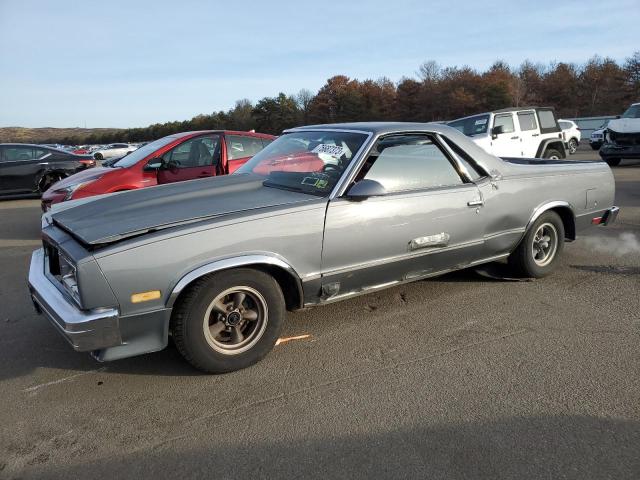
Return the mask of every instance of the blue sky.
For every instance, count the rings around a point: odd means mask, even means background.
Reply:
[[[498,58],[516,66],[526,59],[547,64],[551,61],[583,62],[596,53],[622,61],[639,48],[640,0],[592,1],[457,1],[397,0],[391,1],[325,0],[313,2],[280,0],[266,1],[138,1],[0,0],[0,126],[55,127],[122,127],[145,126],[152,123],[188,119],[197,114],[230,109],[238,98],[248,98],[253,101],[281,92],[294,93],[305,87],[315,92],[331,75],[342,74],[361,79],[385,76],[396,82],[404,76],[414,76],[421,62],[432,59],[444,66],[469,65],[483,70]]]

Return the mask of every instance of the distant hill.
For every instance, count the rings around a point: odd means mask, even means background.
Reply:
[[[120,132],[124,132],[124,129],[108,128],[51,128],[47,127],[41,128],[7,127],[0,127],[0,143],[8,143],[12,142],[21,143],[59,143],[80,144],[84,143],[89,136],[95,136]]]

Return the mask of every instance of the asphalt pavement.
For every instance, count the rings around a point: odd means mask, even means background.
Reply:
[[[622,208],[618,223],[609,228],[596,228],[566,247],[559,270],[547,279],[523,282],[497,281],[467,270],[318,308],[288,314],[284,337],[307,336],[281,343],[259,364],[243,371],[217,376],[200,374],[184,362],[173,345],[161,352],[110,363],[99,364],[86,354],[74,352],[46,320],[33,312],[25,284],[30,252],[40,245],[38,200],[0,200],[0,479],[37,478],[333,478],[640,479],[640,160],[615,168],[617,203]],[[593,158],[594,152],[583,150],[572,158]]]

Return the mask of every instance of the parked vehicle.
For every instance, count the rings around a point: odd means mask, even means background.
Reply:
[[[383,288],[505,258],[516,276],[543,277],[555,270],[564,245],[589,225],[610,225],[619,211],[613,204],[615,185],[611,170],[604,162],[527,159],[503,160],[485,152],[457,130],[439,124],[355,123],[304,127],[289,130],[237,170],[235,174],[110,195],[81,204],[61,204],[43,216],[43,247],[33,253],[28,282],[34,303],[78,351],[92,351],[97,360],[111,360],[159,350],[167,345],[169,332],[182,355],[197,368],[209,372],[226,372],[246,367],[262,359],[274,345],[282,329],[285,311],[325,304]]]
[[[581,132],[576,123],[570,120],[559,119],[558,123],[562,130],[562,133],[566,148],[566,149],[570,154],[574,154],[577,150],[581,139]]]
[[[54,183],[77,172],[95,166],[95,160],[89,155],[77,155],[64,151],[40,145],[24,144],[0,144],[0,195],[15,195],[43,193]]]
[[[113,163],[106,161],[103,166],[68,178],[53,185],[42,197],[42,208],[45,212],[53,204],[64,201],[104,194],[205,177],[223,175],[234,171],[276,137],[270,135],[247,132],[223,131],[200,131],[180,133],[168,136],[147,144],[130,154]]]
[[[447,123],[471,138],[473,142],[489,153],[501,157],[511,157],[561,159],[566,158],[566,152],[562,136],[561,129],[551,108],[527,107],[529,108],[509,108],[480,114],[455,120]]]
[[[593,150],[599,150],[604,142],[604,133],[608,125],[609,120],[605,121],[600,127],[592,132],[590,136],[590,145]]]
[[[610,121],[605,131],[604,143],[600,149],[599,153],[602,159],[612,166],[619,165],[622,159],[640,159],[640,103],[634,103],[626,110],[621,117]]]
[[[101,160],[116,157],[121,157],[135,151],[138,147],[134,145],[130,145],[125,143],[115,143],[99,149],[93,153],[93,157],[97,160]]]

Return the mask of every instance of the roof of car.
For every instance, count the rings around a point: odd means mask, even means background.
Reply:
[[[34,147],[51,149],[56,150],[60,150],[59,148],[49,146],[49,145],[36,144],[24,143],[0,143],[0,146],[19,146]]]
[[[171,135],[172,137],[177,138],[181,138],[187,136],[195,136],[199,135],[215,133],[219,133],[227,135],[237,135],[250,136],[259,138],[263,138],[272,139],[277,138],[273,135],[261,133],[245,131],[223,130],[202,130],[200,131],[192,131],[176,133]]]
[[[376,134],[381,134],[412,131],[450,131],[452,128],[440,123],[433,122],[427,123],[397,122],[355,122],[349,123],[322,124],[303,126],[285,130],[285,132],[299,131],[326,130],[346,130],[350,131]]]

